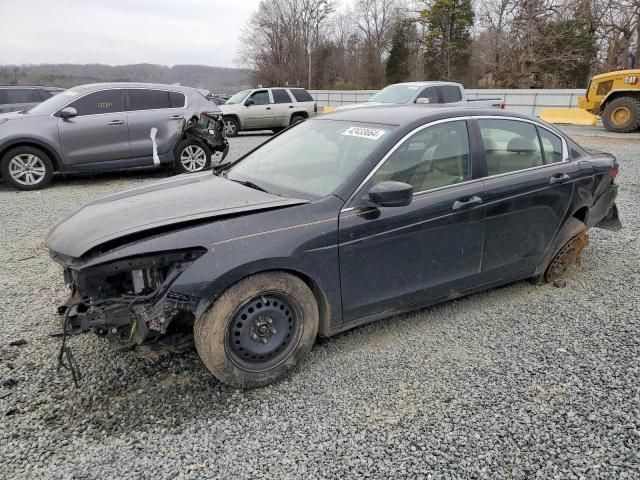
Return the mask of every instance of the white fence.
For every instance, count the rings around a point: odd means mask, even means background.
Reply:
[[[483,98],[500,98],[505,102],[508,109],[538,116],[540,108],[549,107],[575,107],[577,103],[577,97],[585,93],[585,89],[541,89],[537,90],[501,89],[471,89],[466,90],[468,98],[472,99]],[[310,90],[310,94],[314,97],[319,107],[328,106],[337,106],[365,102],[378,90],[353,90],[349,91],[335,90]]]

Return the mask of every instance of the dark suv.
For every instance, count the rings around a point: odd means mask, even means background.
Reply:
[[[44,86],[0,86],[0,112],[8,112],[25,110],[30,108],[43,101],[65,90],[63,88]]]

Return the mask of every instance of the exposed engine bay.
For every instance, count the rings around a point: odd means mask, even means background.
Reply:
[[[112,347],[120,350],[133,349],[143,356],[152,356],[181,350],[191,345],[194,314],[198,305],[198,300],[184,294],[170,291],[171,283],[204,251],[192,250],[166,253],[158,255],[126,259],[86,269],[64,268],[64,278],[71,291],[71,295],[65,304],[58,308],[58,313],[64,316],[63,334],[65,338],[69,335],[91,331],[109,341]],[[62,359],[65,346],[59,355]]]

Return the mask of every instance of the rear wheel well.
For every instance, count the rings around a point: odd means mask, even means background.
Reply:
[[[303,111],[301,111],[293,113],[291,118],[293,118],[296,116],[302,117],[306,119],[310,118],[309,117],[307,112]]]
[[[587,216],[588,216],[589,208],[585,206],[577,210],[572,216],[577,219],[581,221],[582,223],[586,224]]]
[[[26,147],[35,148],[40,150],[44,152],[50,159],[53,164],[55,171],[59,171],[59,162],[56,154],[49,148],[38,143],[28,142],[21,142],[10,145],[4,148],[0,153],[0,159],[2,159],[7,152],[15,148],[22,147]]]

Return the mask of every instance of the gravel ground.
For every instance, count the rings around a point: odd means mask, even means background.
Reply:
[[[150,171],[59,179],[42,192],[15,192],[0,183],[0,219],[3,230],[0,269],[0,478],[269,478],[408,478],[415,479],[492,478],[640,479],[640,266],[640,160],[640,144],[587,137],[579,139],[617,155],[621,163],[619,205],[625,229],[616,233],[594,229],[581,266],[562,288],[518,283],[370,325],[318,342],[308,359],[288,379],[260,390],[244,391],[222,386],[205,370],[194,351],[153,361],[110,351],[106,343],[89,334],[70,339],[84,378],[79,389],[74,389],[68,375],[56,375],[56,358],[60,339],[48,336],[61,330],[55,308],[65,297],[60,268],[50,261],[41,243],[48,230],[82,203],[112,191],[167,174]],[[254,135],[233,139],[231,152],[236,155],[267,137]]]

